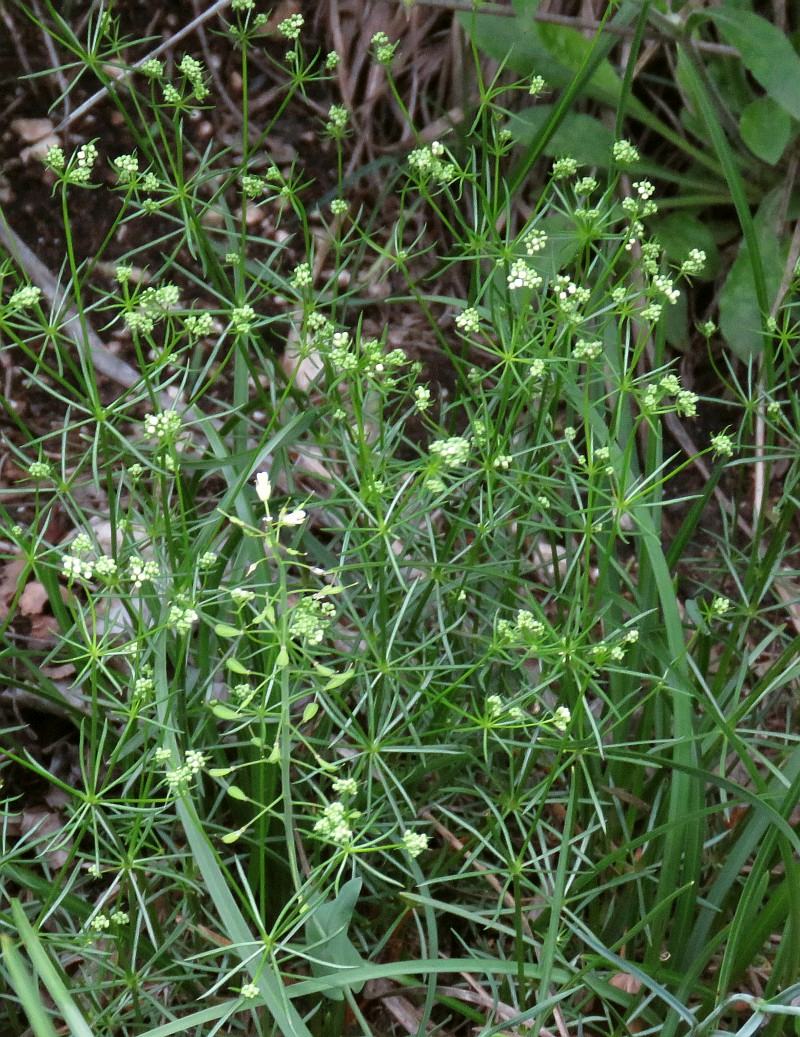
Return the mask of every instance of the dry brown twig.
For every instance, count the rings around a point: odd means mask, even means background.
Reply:
[[[85,339],[75,308],[64,308],[64,318],[61,329],[73,339],[80,353],[84,353],[88,349],[88,358],[99,373],[129,389],[141,381],[141,376],[132,366],[112,353],[103,343],[95,331],[87,323]],[[40,288],[52,306],[58,306],[64,294],[57,280],[54,276],[8,223],[0,208],[0,245],[12,256],[34,285]]]
[[[596,19],[585,17],[565,15],[537,9],[531,16],[534,21],[562,26],[582,31],[595,32],[600,29],[610,34],[624,37],[634,35],[635,29],[631,27],[608,24],[604,25]],[[412,0],[412,8],[417,6],[503,17],[516,17],[517,13],[511,6],[494,3],[482,3],[478,10],[471,0]],[[738,57],[740,52],[734,47],[709,41],[696,40],[693,45],[700,50],[717,54]],[[644,34],[645,39],[663,42],[669,42],[672,38],[669,33],[650,27]],[[406,0],[399,0],[405,5]]]
[[[145,55],[134,62],[126,69],[121,71],[113,84],[107,84],[97,91],[62,120],[55,129],[56,134],[61,134],[80,118],[95,107],[106,95],[111,87],[122,84],[139,68],[148,61],[161,55],[227,7],[231,0],[217,0],[208,9],[200,13],[185,26]]]

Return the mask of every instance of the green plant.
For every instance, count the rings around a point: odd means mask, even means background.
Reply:
[[[190,54],[170,71],[155,57],[111,95],[132,143],[121,155],[100,141],[46,158],[63,221],[69,290],[83,334],[81,352],[13,261],[5,263],[0,323],[9,355],[59,419],[53,428],[18,414],[10,443],[26,511],[1,511],[7,558],[21,564],[20,590],[8,606],[3,668],[9,684],[60,711],[69,724],[79,780],[68,781],[36,751],[7,742],[8,817],[24,810],[26,781],[60,790],[63,827],[4,844],[0,877],[12,908],[1,913],[11,1026],[49,1035],[61,1017],[77,1032],[163,1037],[173,1033],[379,1034],[365,982],[387,979],[423,1032],[429,1024],[486,1035],[548,1028],[679,1033],[780,1031],[797,991],[797,808],[800,752],[789,721],[797,672],[792,526],[798,475],[797,343],[790,300],[763,327],[778,364],[728,363],[719,400],[683,385],[667,350],[665,317],[704,269],[702,241],[670,260],[655,236],[661,201],[634,144],[614,136],[591,170],[560,153],[524,217],[516,188],[544,137],[521,160],[505,121],[509,86],[483,79],[470,131],[417,146],[395,167],[373,212],[344,175],[348,113],[332,108],[320,131],[329,138],[336,182],[320,187],[296,163],[275,163],[261,148],[290,104],[326,84],[333,59],[306,52],[301,18],[282,22],[284,91],[272,120],[253,137],[248,102],[250,50],[262,26],[249,2],[234,3],[226,31],[239,49],[243,84],[240,153],[193,144],[192,113],[211,101],[204,67]],[[89,45],[47,4],[50,39],[103,78],[123,39],[113,18],[88,23]],[[141,378],[112,399],[92,364],[93,324],[121,333]],[[112,199],[102,247],[85,257],[75,245],[76,218],[93,187]],[[44,590],[58,635],[37,646],[22,639],[23,589],[32,580]],[[749,517],[741,512],[735,476],[782,463],[781,487]],[[408,340],[432,344],[447,361],[448,387],[428,379]],[[374,49],[400,111],[410,118],[392,75],[394,44],[379,35]],[[690,430],[702,445],[688,457],[674,451],[667,424]],[[53,1002],[38,1008],[16,933]],[[760,998],[746,984],[764,955],[770,964]],[[250,230],[253,210],[269,213],[271,237]],[[126,252],[118,240],[121,227],[145,228]],[[588,75],[600,51],[588,51],[570,97]],[[102,279],[104,256],[113,254],[113,282]],[[736,165],[718,140],[722,170]],[[282,364],[273,341],[290,343]]]

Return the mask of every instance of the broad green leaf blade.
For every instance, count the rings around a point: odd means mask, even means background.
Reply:
[[[579,163],[605,169],[610,165],[614,136],[612,130],[597,119],[580,113],[572,113],[566,117],[544,146],[543,153],[552,157],[568,155],[576,159]],[[508,128],[518,142],[527,146],[531,144],[542,130],[553,109],[552,105],[543,104],[524,109],[510,117]]]
[[[232,999],[222,1004],[201,1010],[146,1031],[140,1037],[171,1037],[186,1034],[195,1028],[207,1023],[229,1018],[238,1010],[248,1010],[250,1006],[239,999]]]
[[[778,162],[784,152],[792,134],[792,120],[785,110],[769,97],[762,97],[750,102],[740,115],[739,127],[742,138],[750,150],[761,160],[772,165]]]
[[[787,36],[776,25],[749,11],[716,9],[707,13],[727,43],[737,48],[747,69],[771,97],[794,118],[800,119],[800,59]]]
[[[758,320],[757,331],[748,326],[743,339],[739,334],[737,328],[729,322],[729,329],[737,344],[731,343],[733,350],[742,349],[741,355],[750,355],[763,349],[763,328],[768,314],[769,294],[761,251],[761,243],[752,216],[745,186],[735,158],[712,101],[691,57],[682,52],[679,56],[679,65],[687,85],[703,118],[725,174],[743,233],[744,241]]]
[[[703,280],[713,279],[719,270],[720,260],[719,251],[713,234],[709,227],[698,218],[690,213],[673,213],[658,221],[654,226],[655,236],[664,249],[667,256],[674,263],[681,263],[686,260],[692,248],[702,249],[706,254],[706,266],[699,278]]]
[[[0,938],[0,943],[11,985],[15,991],[28,1018],[35,1037],[57,1037],[52,1021],[44,1009],[37,983],[30,974],[20,953],[9,936],[3,934]]]
[[[719,310],[721,330],[728,344],[736,355],[744,360],[759,354],[762,348],[762,324],[765,314],[760,305],[755,283],[750,245],[745,241],[741,246],[720,294]],[[764,201],[755,219],[755,235],[768,298],[772,299],[778,291],[783,271],[786,248],[776,237],[774,228],[775,210],[780,200],[776,191]]]
[[[508,68],[522,75],[542,74],[551,87],[564,87],[569,85],[592,49],[594,42],[572,28],[534,22],[531,17],[523,15],[512,18],[483,15],[461,14],[459,19],[478,47],[496,60],[505,62]],[[586,93],[605,103],[616,106],[621,91],[621,80],[608,60],[603,58],[585,85]]]
[[[176,810],[191,849],[194,861],[201,875],[210,900],[213,904],[225,934],[241,958],[251,980],[258,987],[263,1003],[271,1014],[279,1031],[297,1037],[311,1037],[311,1033],[290,1001],[287,990],[278,973],[261,968],[259,961],[253,959],[252,948],[258,943],[236,901],[217,854],[189,796],[182,796],[176,800]],[[165,732],[164,743],[172,752],[174,759],[178,755],[176,739],[171,724],[171,703],[167,673],[166,639],[162,634],[156,646],[156,707],[159,720]]]
[[[362,879],[356,878],[347,882],[341,889],[335,900],[322,903],[308,916],[306,923],[306,935],[312,971],[315,976],[322,977],[350,968],[356,968],[367,964],[358,952],[346,934],[351,921],[362,885]],[[325,992],[332,1000],[342,1000],[344,995],[340,988]],[[362,989],[363,983],[359,983],[350,988],[357,993]]]
[[[21,939],[36,970],[68,1026],[72,1037],[93,1037],[93,1033],[71,996],[58,972],[29,922],[19,901],[15,899],[11,901],[11,911]]]

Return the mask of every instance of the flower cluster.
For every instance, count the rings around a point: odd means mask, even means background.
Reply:
[[[386,353],[380,340],[373,338],[354,343],[345,331],[332,331],[333,327],[329,322],[325,325],[317,321],[318,330],[315,336],[316,341],[338,374],[352,374],[357,371],[364,377],[380,381],[387,388],[393,388],[397,383],[397,373],[408,361],[408,357],[402,349],[395,349]]]
[[[77,149],[68,164],[62,148],[56,145],[49,148],[45,157],[45,165],[58,175],[63,177],[65,183],[81,186],[88,184],[90,179],[92,170],[98,158],[98,150],[94,142],[88,142]]]
[[[190,632],[194,624],[198,621],[199,617],[197,612],[194,608],[180,604],[173,604],[170,608],[166,624],[180,634],[186,634]]]
[[[480,316],[478,310],[473,307],[467,307],[455,317],[455,323],[457,328],[465,334],[475,334],[479,331],[480,325]]]
[[[412,150],[408,156],[408,165],[422,183],[430,180],[441,185],[445,185],[453,181],[458,176],[458,170],[454,163],[447,161],[443,161],[444,148],[441,142],[435,141],[429,146],[425,146]]]
[[[561,313],[571,324],[579,324],[583,318],[581,314],[582,309],[590,299],[591,293],[588,288],[580,287],[566,275],[558,275],[550,285]]]
[[[732,438],[724,432],[720,432],[711,436],[710,440],[714,458],[728,458],[732,456],[734,451],[734,444]]]
[[[642,399],[642,406],[645,411],[651,413],[663,413],[674,410],[683,417],[696,417],[698,398],[696,394],[688,390],[682,388],[676,374],[666,374],[656,383],[651,383],[645,388]],[[670,406],[664,406],[664,399],[670,397],[674,398],[674,403]]]
[[[41,297],[42,292],[39,287],[31,285],[24,285],[14,291],[9,298],[6,304],[9,310],[14,310],[29,309],[37,305]]]
[[[312,269],[309,263],[304,262],[299,264],[294,269],[290,281],[293,288],[298,289],[306,288],[312,286]]]
[[[90,580],[94,573],[94,565],[92,561],[84,559],[77,553],[71,553],[64,555],[62,561],[62,571],[69,581],[77,579]]]
[[[496,626],[498,638],[502,642],[533,648],[538,646],[545,633],[545,626],[528,610],[522,609],[517,611],[514,622],[504,619],[499,619]]]
[[[113,580],[117,573],[118,567],[113,558],[109,555],[101,555],[94,563],[94,576],[98,576],[103,580]]]
[[[543,250],[547,243],[548,238],[546,232],[540,228],[532,227],[523,236],[523,243],[527,254],[530,258]]]
[[[374,34],[371,39],[371,43],[375,53],[376,60],[381,64],[388,65],[392,62],[397,45],[397,43],[392,44],[385,32],[379,31]]]
[[[340,139],[344,137],[346,131],[349,114],[347,108],[342,105],[333,104],[329,109],[326,127],[328,134],[335,139]]]
[[[625,651],[628,646],[637,642],[639,638],[638,629],[631,627],[615,640],[611,641],[601,641],[593,645],[591,649],[591,660],[597,666],[602,666],[608,663],[619,663],[624,659]]]
[[[208,335],[212,332],[214,325],[212,314],[207,311],[202,311],[198,313],[191,314],[185,318],[184,327],[190,338],[197,339]]]
[[[621,164],[630,165],[639,161],[639,153],[637,148],[626,139],[621,139],[614,142],[612,149],[612,154],[615,161]]]
[[[241,176],[240,181],[242,192],[247,198],[253,199],[264,193],[267,188],[267,183],[264,178],[256,174],[247,173]]]
[[[572,353],[575,360],[588,362],[596,359],[602,354],[602,345],[600,341],[588,341],[583,339],[579,339],[573,348]]]
[[[555,711],[553,715],[552,724],[556,731],[563,733],[567,730],[572,718],[570,709],[565,706],[559,706]]]
[[[667,275],[661,274],[656,274],[652,280],[652,286],[654,290],[667,298],[668,302],[672,305],[676,304],[681,292],[674,287],[672,280]]]
[[[127,184],[132,182],[136,177],[139,171],[139,164],[138,157],[133,154],[123,154],[113,159],[113,165],[116,171],[118,182],[121,184]]]
[[[322,815],[315,823],[313,827],[314,831],[326,839],[342,847],[351,842],[353,835],[352,823],[362,815],[360,811],[349,809],[339,800],[327,804],[323,809]]]
[[[202,102],[208,95],[209,91],[205,81],[205,71],[202,64],[194,58],[189,55],[184,55],[178,65],[179,70],[184,76],[190,85],[192,93],[198,102]]]
[[[165,318],[178,303],[180,295],[178,286],[171,283],[166,283],[158,287],[149,287],[145,289],[131,303],[124,315],[125,323],[130,331],[139,334],[147,334],[151,332],[157,322]]]
[[[156,58],[150,58],[140,66],[141,73],[150,79],[161,79],[164,73],[164,66],[162,62]]]
[[[299,639],[308,645],[314,646],[321,643],[335,615],[335,608],[332,603],[324,600],[324,592],[317,592],[302,599],[299,604],[295,606],[291,613],[288,629],[290,636]]]
[[[681,266],[680,271],[681,276],[689,277],[699,275],[703,270],[705,266],[707,257],[705,251],[697,248],[692,248]]]
[[[230,315],[230,321],[233,331],[238,334],[245,334],[249,333],[256,318],[255,310],[248,303],[240,306],[232,308]]]
[[[180,415],[174,410],[168,410],[146,415],[144,423],[144,430],[148,438],[155,439],[162,446],[174,443],[177,439],[183,427]]]
[[[207,766],[207,757],[203,753],[196,750],[186,750],[183,763],[176,768],[168,769],[165,774],[166,781],[171,790],[175,792],[184,792],[195,778]],[[164,749],[156,751],[156,759],[162,762],[170,757],[169,750]]]
[[[281,21],[277,27],[280,34],[286,39],[292,41],[296,41],[299,37],[304,24],[304,19],[302,14],[297,13],[289,16]]]
[[[567,156],[558,159],[553,163],[552,172],[552,176],[554,180],[565,179],[576,174],[578,167],[578,163],[574,158]]]
[[[152,582],[158,578],[160,574],[160,570],[158,564],[152,560],[146,560],[138,556],[132,556],[128,561],[126,576],[131,585],[131,591],[139,590],[145,582]]]
[[[542,277],[533,268],[528,265],[524,259],[518,259],[512,262],[507,278],[507,283],[510,290],[515,290],[523,288],[532,289],[539,287],[542,283]]]
[[[403,845],[410,857],[415,858],[428,848],[429,844],[429,839],[428,835],[410,830],[405,830],[402,836]]]
[[[455,468],[466,464],[470,455],[470,441],[463,437],[456,436],[442,440],[434,441],[429,448],[430,455],[435,458],[446,468]]]

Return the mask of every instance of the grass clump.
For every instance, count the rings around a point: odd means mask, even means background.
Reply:
[[[659,201],[630,141],[615,142],[608,177],[559,156],[529,207],[509,192],[515,154],[498,88],[486,83],[470,130],[418,145],[393,169],[373,212],[343,170],[349,113],[335,104],[320,129],[332,142],[336,180],[323,191],[297,163],[274,163],[263,147],[292,99],[325,82],[334,59],[305,53],[301,17],[282,22],[286,87],[273,121],[253,142],[244,88],[240,152],[192,143],[192,114],[211,101],[208,76],[196,57],[146,62],[116,100],[133,143],[124,155],[98,140],[46,157],[63,220],[67,282],[84,343],[77,356],[61,315],[11,260],[3,267],[5,348],[58,418],[52,427],[14,417],[23,510],[2,509],[7,558],[20,563],[20,584],[42,587],[53,619],[48,638],[9,637],[3,663],[8,683],[58,713],[72,747],[69,781],[46,752],[7,739],[8,820],[25,811],[25,783],[58,791],[60,827],[5,841],[2,884],[12,906],[2,914],[11,1026],[45,1034],[64,1018],[76,1033],[158,1035],[173,1033],[378,1034],[400,1025],[379,1006],[386,990],[403,1000],[419,1028],[451,1033],[776,1033],[797,1010],[796,808],[800,754],[789,723],[797,646],[791,555],[797,476],[796,340],[789,304],[771,324],[784,375],[752,395],[753,369],[730,361],[718,399],[685,385],[663,337],[665,315],[704,267],[699,247],[671,265],[648,230]],[[97,378],[91,350],[93,326],[120,336],[141,377],[118,394]],[[102,249],[83,258],[74,246],[73,225],[85,190],[103,191],[109,219]],[[754,512],[741,509],[749,471],[783,465],[781,490]],[[244,86],[257,19],[248,3],[233,3],[230,30],[240,47]],[[393,43],[381,35],[374,55],[392,85]],[[665,431],[677,422],[699,446],[686,457]],[[444,360],[441,379],[425,377],[423,342]],[[26,613],[18,593],[3,622],[11,634]],[[251,231],[254,208],[267,212],[271,235]],[[27,957],[47,992],[36,1009]],[[120,231],[153,226],[126,252]],[[113,281],[100,275],[105,254],[113,255]],[[769,433],[754,450],[761,419]]]

